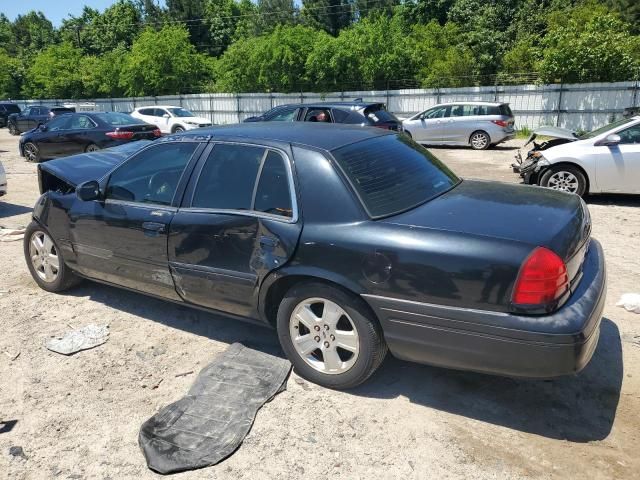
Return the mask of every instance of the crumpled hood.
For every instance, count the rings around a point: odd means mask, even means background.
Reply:
[[[384,219],[383,221],[399,225],[448,231],[480,236],[500,238],[524,243],[533,246],[544,246],[553,250],[564,258],[568,258],[584,240],[590,231],[589,216],[579,196],[544,188],[485,181],[465,180],[449,191],[437,198],[407,212]]]
[[[547,126],[543,126],[534,130],[524,145],[526,146],[531,142],[538,136],[545,136],[553,138],[568,139],[566,140],[574,141],[578,139],[576,132],[571,130],[559,127]]]
[[[86,181],[95,180],[99,180],[118,165],[128,159],[131,155],[152,142],[151,140],[141,140],[96,152],[74,155],[38,164],[38,169],[46,172],[64,181],[74,187]]]

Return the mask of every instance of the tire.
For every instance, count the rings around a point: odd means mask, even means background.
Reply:
[[[482,131],[474,131],[469,138],[469,143],[473,149],[478,150],[486,150],[491,146],[491,142],[490,137],[486,132]]]
[[[540,178],[539,185],[544,187],[576,194],[583,197],[587,192],[587,181],[582,171],[577,167],[570,165],[560,165],[549,168]]]
[[[8,125],[9,133],[14,136],[20,135],[19,134],[19,133],[16,126],[12,123],[9,123]]]
[[[85,148],[85,152],[88,153],[89,153],[101,150],[100,149],[96,144],[91,143]]]
[[[80,283],[81,279],[77,276],[66,266],[61,251],[46,229],[36,222],[32,221],[25,231],[23,247],[26,262],[32,277],[39,287],[46,291],[55,293],[64,291]],[[34,259],[37,255],[38,260]]]
[[[387,346],[384,340],[381,328],[364,302],[359,298],[334,287],[322,283],[306,282],[292,288],[287,292],[279,306],[277,317],[277,329],[281,346],[292,363],[297,373],[312,382],[331,389],[345,389],[352,388],[366,381],[380,366],[387,352]],[[296,343],[296,334],[301,340]]]
[[[173,128],[173,133],[180,133],[185,131],[185,128],[181,126],[177,126]]]
[[[27,161],[32,162],[40,162],[41,158],[39,149],[36,143],[30,142],[24,143],[23,149],[24,155]]]

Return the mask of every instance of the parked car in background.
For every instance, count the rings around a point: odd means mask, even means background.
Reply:
[[[385,104],[354,101],[355,102],[325,102],[305,104],[289,104],[276,107],[259,116],[246,118],[243,122],[307,122],[353,124],[365,126],[370,126],[397,131],[402,131],[402,122],[391,113],[387,111]]]
[[[624,118],[580,136],[573,131],[556,127],[541,127],[533,132],[525,146],[533,142],[533,148],[529,150],[524,161],[519,151],[516,157],[517,163],[512,165],[514,172],[518,173],[526,183],[582,195],[600,193],[617,193],[640,194],[640,115],[630,118]],[[538,143],[534,142],[538,136],[545,136],[548,140]]]
[[[21,136],[19,146],[20,154],[29,161],[38,162],[42,160],[85,152],[91,152],[133,141],[158,138],[161,134],[158,128],[125,114],[112,112],[88,112],[60,115],[38,128],[26,133]]]
[[[2,102],[0,105],[0,127],[5,127],[8,123],[8,117],[13,114],[19,114],[21,111],[18,105],[14,103],[8,102]]]
[[[423,144],[436,145],[451,145],[470,146],[475,149],[482,150],[515,137],[515,119],[508,103],[474,102],[454,102],[436,105],[403,121],[404,130],[416,141]]]
[[[177,133],[189,130],[211,126],[212,122],[205,118],[196,116],[190,111],[178,106],[155,106],[151,107],[144,107],[136,108],[130,115],[147,123],[152,124],[157,126],[163,134]]]
[[[0,163],[0,196],[3,196],[7,194],[7,180],[6,173],[3,166],[1,162]]]
[[[126,157],[111,151],[56,160],[38,166],[41,194],[24,237],[24,257],[34,281],[46,291],[61,292],[86,277],[192,306],[258,320],[276,328],[282,347],[298,373],[311,381],[333,388],[349,388],[364,382],[381,364],[388,350],[404,360],[510,376],[550,377],[578,372],[588,363],[598,342],[602,312],[606,298],[606,276],[602,246],[592,237],[589,211],[580,197],[556,191],[493,182],[461,180],[427,150],[402,134],[371,127],[273,123],[236,125],[165,137]]]
[[[25,108],[22,112],[10,115],[8,121],[8,127],[11,134],[16,135],[29,131],[48,121],[58,115],[66,114],[75,112],[74,108],[59,106],[52,106],[32,105]]]

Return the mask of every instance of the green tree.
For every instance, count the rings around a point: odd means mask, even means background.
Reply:
[[[542,47],[539,68],[543,81],[550,82],[558,80],[568,83],[593,82],[612,82],[636,79],[640,68],[640,36],[635,36],[630,33],[630,27],[615,14],[610,13],[606,7],[594,3],[590,3],[564,12],[559,12],[550,18],[548,34],[541,40]]]
[[[68,41],[57,45],[52,45],[35,56],[27,72],[27,76],[24,87],[24,93],[28,96],[38,98],[83,98],[84,92],[81,71],[83,60],[83,52]]]
[[[300,25],[292,26],[279,25],[270,33],[262,36],[240,40],[231,45],[217,63],[217,75],[216,90],[227,92],[266,91],[289,92],[303,88],[307,83],[305,63],[314,47],[315,41],[329,41],[331,37],[324,32]]]
[[[183,22],[189,33],[189,37],[192,44],[200,51],[207,51],[211,43],[208,26],[204,20],[206,13],[206,3],[202,0],[165,0],[167,14],[170,20]]]
[[[632,31],[636,33],[640,32],[640,2],[637,0],[607,0],[607,5],[620,15],[623,20],[628,23]]]
[[[304,0],[300,15],[303,22],[311,27],[324,30],[332,35],[336,36],[341,30],[351,25],[355,12],[355,8],[353,0]]]
[[[19,97],[21,81],[19,74],[20,70],[20,62],[15,58],[7,54],[6,50],[0,49],[0,98],[14,98]]]
[[[240,13],[240,6],[233,0],[208,0],[205,9],[211,44],[207,51],[212,55],[219,56],[224,52],[234,39]]]
[[[267,33],[271,31],[278,25],[292,25],[296,23],[297,19],[297,10],[294,4],[293,0],[257,0],[257,11],[258,15],[256,21],[262,33]]]
[[[89,98],[102,97],[120,97],[125,95],[126,91],[126,87],[123,83],[122,76],[122,72],[128,51],[125,46],[119,46],[114,49],[99,56],[85,56],[81,69],[82,80],[84,89],[84,95]]]
[[[52,23],[48,20],[42,12],[31,11],[25,15],[19,15],[13,23],[12,28],[12,32],[15,42],[15,53],[24,57],[28,57],[55,43],[57,35]]]
[[[342,30],[337,38],[321,39],[316,42],[316,46],[307,61],[307,75],[323,90],[334,90],[368,88],[386,88],[392,80],[413,78],[415,73],[413,58],[409,48],[408,33],[400,16],[389,17],[385,15],[372,15],[346,29]]]
[[[157,31],[150,28],[145,29],[134,43],[129,54],[125,58],[121,74],[121,81],[127,95],[137,96],[142,95],[162,95],[186,92],[193,92],[195,88],[210,78],[210,73],[208,69],[209,64],[204,55],[198,54],[195,48],[189,41],[189,33],[186,28],[176,25],[168,25]]]

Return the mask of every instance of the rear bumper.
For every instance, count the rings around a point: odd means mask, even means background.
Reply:
[[[362,295],[378,315],[390,350],[398,358],[415,362],[514,377],[552,377],[575,373],[585,367],[591,358],[598,342],[601,318],[606,296],[606,273],[603,252],[599,243],[593,239],[583,265],[583,277],[575,291],[565,305],[553,314],[541,316],[527,316],[443,306],[369,295]]]

